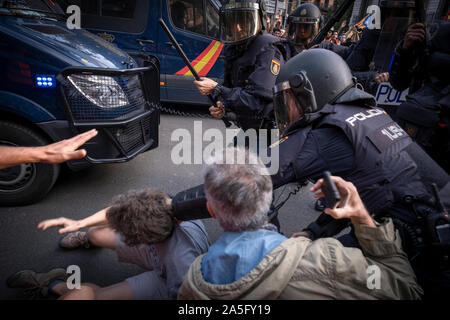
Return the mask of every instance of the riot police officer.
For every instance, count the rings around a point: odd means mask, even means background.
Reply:
[[[417,164],[413,159],[421,152],[403,129],[391,119],[384,110],[377,108],[374,97],[356,88],[354,79],[348,66],[342,58],[327,49],[306,50],[294,57],[281,68],[274,91],[274,105],[276,120],[283,137],[279,142],[280,166],[279,172],[272,177],[274,189],[294,181],[319,180],[325,170],[354,183],[368,211],[376,217],[389,215],[405,228],[407,250],[411,257],[418,254],[420,245],[417,235],[410,230],[423,230],[418,218],[425,212],[434,210],[432,197],[423,182],[419,173]],[[415,257],[414,266],[423,284],[428,276],[443,277],[438,263],[424,267],[423,261],[429,261],[430,257],[422,254],[419,258]],[[309,230],[314,234],[318,230],[313,223]],[[333,232],[337,233],[347,225],[339,225]],[[449,181],[448,176],[439,182],[441,186]],[[346,240],[348,245],[352,238],[350,233]],[[421,268],[429,268],[424,272]]]
[[[409,88],[409,92],[404,103],[398,106],[394,118],[416,142],[426,150],[431,157],[450,174],[450,82],[449,78],[450,66],[450,22],[445,22],[438,29],[435,35],[426,42],[426,32],[423,24],[417,23],[410,26],[404,39],[397,45],[392,65],[390,82],[394,88],[401,91]]]
[[[297,53],[299,53],[306,49],[309,44],[312,40],[318,33],[322,26],[322,19],[320,9],[315,5],[311,3],[304,3],[297,7],[291,14],[288,18],[289,28],[289,36],[292,37],[293,43]]]
[[[266,9],[264,0],[246,0],[242,1],[225,1],[220,10],[221,26],[221,41],[226,45],[224,49],[225,62],[224,81],[222,85],[208,78],[193,82],[203,95],[212,94],[218,99],[218,107],[211,107],[210,112],[213,117],[220,119],[224,117],[227,109],[237,115],[236,124],[244,130],[265,128],[269,129],[273,127],[273,104],[271,91],[281,67],[288,58],[282,46],[286,41],[265,32],[266,28]]]

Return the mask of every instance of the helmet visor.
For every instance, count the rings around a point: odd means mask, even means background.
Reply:
[[[304,40],[305,39],[309,39],[315,36],[315,29],[316,29],[314,24],[299,23],[295,23],[297,24],[294,24],[296,29],[295,33],[296,39],[300,39]]]
[[[222,13],[221,26],[221,42],[226,44],[239,42],[244,41],[251,38],[257,34],[261,29],[261,23],[257,9],[235,9],[233,10],[226,10]]]
[[[285,133],[286,129],[296,120],[300,118],[304,115],[303,109],[296,98],[294,92],[290,89],[282,90],[277,92],[277,89],[274,90],[274,109],[275,117],[278,127],[280,134]]]

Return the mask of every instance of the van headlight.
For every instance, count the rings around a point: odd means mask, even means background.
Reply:
[[[93,75],[72,75],[67,78],[79,92],[92,103],[102,108],[111,109],[120,107],[130,104],[122,88],[113,77]]]

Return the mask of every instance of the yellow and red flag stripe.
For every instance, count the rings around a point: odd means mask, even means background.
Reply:
[[[198,57],[194,59],[191,63],[198,74],[202,77],[206,76],[213,66],[217,60],[223,48],[223,44],[218,41],[214,40],[208,46]],[[188,67],[184,67],[184,68],[178,71],[175,75],[193,76]]]
[[[354,25],[362,29],[366,28],[366,27],[365,23],[368,18],[372,15],[372,13],[368,13],[364,18]],[[349,38],[353,36],[353,31],[350,29],[346,34],[346,38]]]

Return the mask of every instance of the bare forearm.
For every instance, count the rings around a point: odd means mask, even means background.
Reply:
[[[373,220],[370,216],[369,214],[366,215],[361,217],[357,217],[351,218],[351,221],[353,225],[363,225],[371,227],[376,228],[376,226]]]
[[[31,163],[40,162],[43,158],[42,152],[41,152],[39,147],[14,147],[0,146],[0,169],[2,169],[18,165],[24,163]]]
[[[80,229],[100,225],[104,225],[108,223],[108,221],[106,215],[107,208],[104,209],[86,218],[79,221],[79,227]]]

